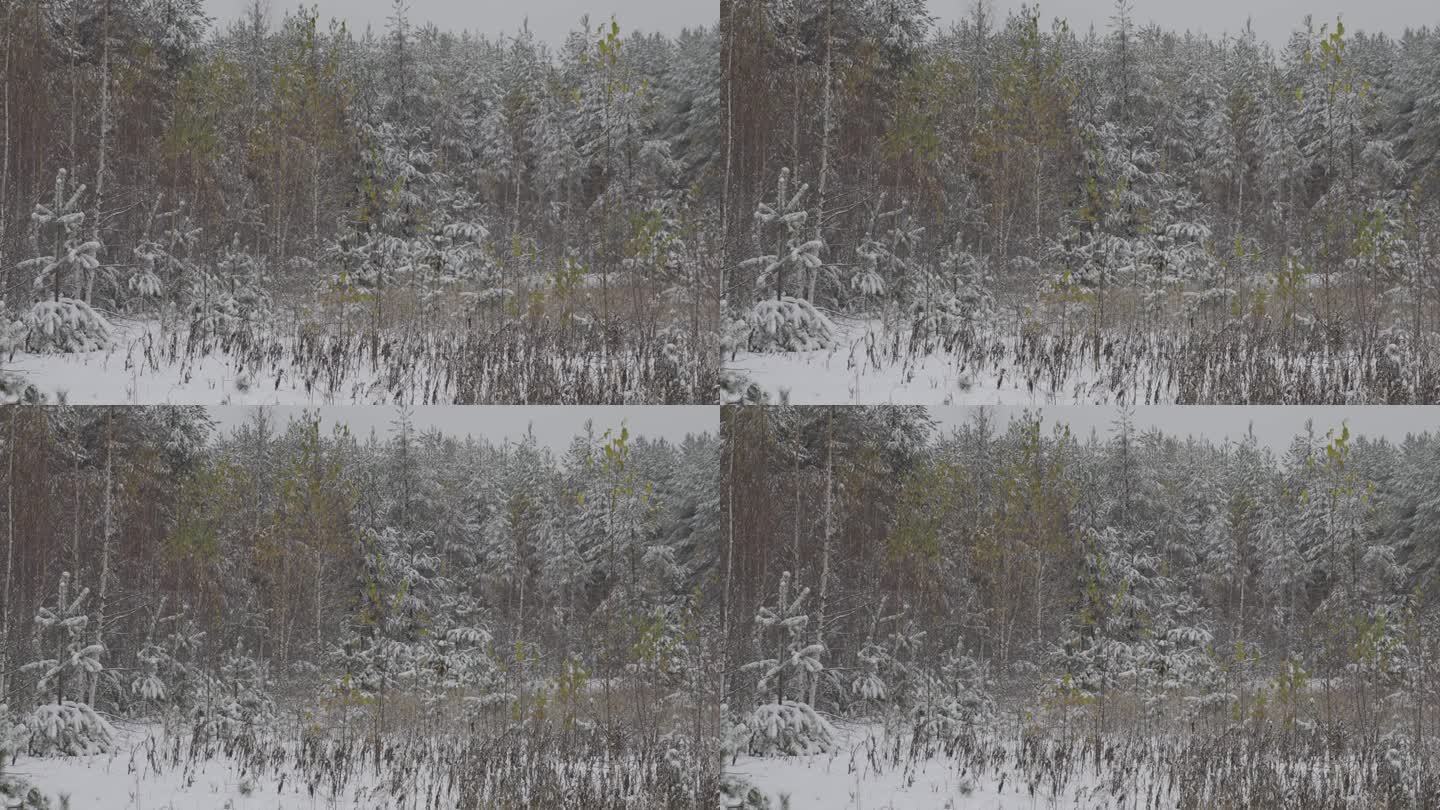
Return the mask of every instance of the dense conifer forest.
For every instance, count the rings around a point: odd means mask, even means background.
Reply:
[[[1286,41],[1264,42],[1238,17],[1223,37],[1142,25],[1133,2],[1119,0],[1104,27],[1079,30],[1031,5],[1002,17],[982,2],[943,26],[933,16],[946,10],[919,0],[726,0],[722,4],[725,270],[723,344],[727,401],[983,403],[1428,403],[1440,401],[1440,274],[1440,108],[1440,35],[1421,9],[1403,36],[1367,34],[1363,9],[1341,19],[1302,18]]]
[[[793,793],[794,806],[1029,807],[1035,801],[1067,807],[1426,807],[1440,798],[1440,433],[1431,428],[1396,443],[1355,434],[1343,424],[1311,424],[1276,450],[1253,433],[1219,442],[1138,429],[1124,410],[1103,435],[1072,434],[1062,410],[1001,420],[983,409],[943,431],[919,407],[725,408],[723,550],[727,793],[741,807]]]
[[[718,778],[718,651],[706,591],[716,560],[718,441],[707,431],[675,444],[596,425],[556,453],[528,434],[488,441],[415,428],[403,410],[386,436],[353,436],[342,422],[310,412],[285,421],[262,410],[231,431],[216,430],[203,408],[9,408],[0,431],[0,496],[4,517],[0,579],[0,772],[0,793],[28,808],[61,808],[68,793],[84,806],[105,806],[107,791],[127,790],[135,807],[162,800],[219,809],[256,794],[265,807],[315,800],[343,807],[709,807]]]
[[[84,402],[384,402],[485,403],[707,402],[714,400],[717,293],[718,35],[702,17],[694,29],[671,37],[635,31],[612,19],[581,19],[562,43],[543,43],[528,31],[476,33],[438,30],[397,0],[384,26],[357,31],[340,21],[256,2],[239,19],[211,20],[201,0],[9,0],[0,11],[0,365],[9,397]]]

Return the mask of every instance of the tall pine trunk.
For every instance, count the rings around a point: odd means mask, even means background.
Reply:
[[[6,259],[6,252],[8,233],[8,196],[11,138],[10,133],[9,72],[11,57],[11,33],[14,4],[7,4],[5,22],[0,26],[5,32],[3,67],[0,67],[0,98],[0,107],[3,107],[3,143],[0,143],[0,268],[4,271],[3,281],[5,289],[12,289],[12,276],[9,264]],[[0,685],[3,685],[3,669],[0,669]],[[1,696],[4,689],[0,689]]]
[[[96,644],[104,648],[104,637],[108,584],[110,577],[110,563],[113,533],[113,501],[112,497],[113,469],[112,411],[107,409],[105,415],[105,467],[101,567],[99,586],[96,628]],[[101,674],[97,673],[91,678],[87,703],[93,707]]]
[[[823,513],[822,558],[819,591],[819,599],[816,618],[816,641],[821,647],[825,647],[825,619],[826,615],[833,526],[833,408],[828,408],[826,416],[826,429],[827,435],[825,504]],[[818,677],[812,679],[808,702],[813,707],[817,696]]]
[[[101,25],[101,51],[100,86],[101,96],[99,130],[99,141],[96,172],[92,230],[94,240],[104,246],[104,241],[101,234],[101,219],[104,200],[106,167],[110,121],[109,23],[110,19],[110,0],[105,1]],[[92,300],[96,271],[89,270],[84,281],[84,300],[88,305]]]
[[[823,220],[825,213],[831,123],[833,104],[832,82],[833,72],[832,49],[832,16],[833,0],[827,0],[825,11],[825,56],[823,66],[822,123],[819,176],[818,181],[818,200],[816,214],[816,239],[825,245]],[[807,299],[814,304],[816,297],[820,268],[816,267],[811,272]]]
[[[15,425],[18,410],[12,406],[9,410],[9,431],[7,451],[7,539],[5,572],[2,589],[0,589],[0,704],[6,701],[7,674],[9,670],[10,593],[11,589],[15,541],[14,520],[14,493]]]
[[[730,642],[730,613],[732,593],[735,534],[734,514],[735,492],[734,484],[735,466],[735,455],[737,447],[735,432],[739,411],[731,410],[732,417],[730,421],[728,479],[727,483],[728,497],[726,502],[728,527],[725,566],[725,576],[721,607],[722,619],[722,635],[726,665],[721,668],[720,683],[721,701],[728,701],[727,686],[727,674],[729,670]]]

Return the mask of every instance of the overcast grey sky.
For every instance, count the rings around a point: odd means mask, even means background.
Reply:
[[[1396,37],[1405,29],[1440,23],[1440,5],[1413,0],[1266,0],[1259,2],[1240,0],[1210,0],[1206,2],[1191,2],[1183,0],[1133,0],[1133,17],[1140,26],[1153,22],[1166,29],[1181,31],[1189,30],[1214,35],[1240,32],[1249,17],[1258,37],[1278,45],[1287,41],[1292,31],[1300,27],[1306,14],[1312,15],[1316,23],[1333,22],[1339,14],[1348,30],[1382,31]],[[1048,28],[1050,19],[1062,17],[1068,20],[1072,29],[1082,34],[1092,25],[1101,33],[1107,31],[1115,8],[1113,0],[1038,0],[1043,28]],[[975,0],[931,0],[931,13],[940,18],[942,26],[965,15]],[[999,21],[1022,6],[1021,0],[988,0]]]
[[[1348,424],[1352,434],[1400,441],[1409,433],[1440,432],[1440,407],[1432,406],[1149,406],[1134,409],[1134,423],[1143,430],[1154,426],[1171,435],[1205,437],[1218,443],[1226,438],[1241,438],[1252,423],[1259,442],[1282,452],[1295,435],[1302,432],[1306,419],[1313,419],[1317,436],[1324,436],[1327,430]],[[1044,408],[1041,413],[1047,428],[1058,421],[1069,424],[1073,433],[1082,440],[1095,430],[1102,439],[1110,433],[1119,411],[1113,407],[1095,406]],[[944,433],[969,420],[974,408],[957,407],[932,407],[929,411]],[[1020,407],[990,407],[998,425],[1004,425],[1025,411]]]
[[[675,34],[684,29],[713,24],[718,20],[718,0],[531,0],[524,2],[501,0],[409,0],[409,18],[413,24],[432,22],[441,29],[456,31],[466,30],[491,36],[514,33],[528,20],[530,29],[541,40],[558,45],[572,29],[577,29],[581,15],[590,14],[592,27],[614,16],[624,32],[638,30]],[[383,31],[392,8],[392,0],[310,0],[305,6],[316,5],[322,23],[333,17],[348,21],[351,30],[359,34],[370,24],[378,34]],[[250,6],[254,0],[205,0],[206,9],[220,27]],[[272,21],[278,21],[284,13],[299,8],[299,0],[261,0],[262,6],[268,7]]]
[[[534,0],[530,2],[505,2],[501,0],[409,0],[410,18],[417,23],[429,21],[444,29],[467,30],[492,35],[514,33],[528,17],[530,27],[541,39],[558,44],[585,13],[595,24],[614,15],[625,30],[660,31],[671,35],[686,27],[712,24],[718,20],[718,0]],[[1440,9],[1431,3],[1402,0],[1294,0],[1183,2],[1175,0],[1134,0],[1134,16],[1138,24],[1157,23],[1168,29],[1201,31],[1213,35],[1238,32],[1250,18],[1259,37],[1282,44],[1309,13],[1319,22],[1332,22],[1339,14],[1349,28],[1399,35],[1405,28],[1440,24]],[[1114,11],[1114,0],[1039,0],[1040,15],[1047,26],[1052,17],[1065,17],[1081,34],[1092,25],[1103,33]],[[368,24],[382,31],[391,9],[391,0],[313,0],[323,21],[332,17],[345,18],[358,33]],[[929,10],[945,26],[967,13],[975,0],[929,0]],[[205,0],[208,12],[221,24],[236,17],[253,0]],[[1024,0],[986,0],[998,20],[1019,9]],[[298,0],[262,0],[275,19],[299,6]]]
[[[718,433],[718,406],[428,406],[413,409],[412,422],[421,431],[434,427],[457,437],[470,435],[495,441],[523,437],[528,427],[533,426],[538,442],[558,451],[565,450],[573,436],[582,432],[586,420],[593,420],[597,437],[607,429],[628,426],[632,435],[678,442],[688,434]],[[388,435],[399,412],[394,407],[323,407],[319,409],[326,430],[335,423],[346,423],[354,436],[365,437],[373,430],[380,436]],[[213,406],[207,410],[217,424],[217,430],[226,433],[248,419],[254,408],[242,406]],[[302,407],[270,407],[275,422],[282,426],[305,411]]]

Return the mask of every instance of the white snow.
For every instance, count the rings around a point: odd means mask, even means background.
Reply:
[[[22,777],[43,792],[58,806],[59,795],[69,795],[71,810],[239,810],[266,808],[285,810],[304,808],[379,808],[391,806],[388,794],[366,802],[363,785],[338,797],[309,794],[305,781],[290,777],[281,792],[274,772],[255,777],[241,773],[239,762],[221,757],[173,766],[165,762],[165,739],[158,725],[117,725],[116,744],[109,753],[78,757],[31,758],[22,756],[7,772]]]
[[[105,350],[64,354],[37,354],[18,352],[0,370],[17,375],[25,382],[36,387],[48,402],[63,401],[73,405],[100,404],[156,404],[305,405],[390,402],[382,386],[377,392],[366,377],[343,383],[339,395],[311,387],[282,360],[261,370],[240,367],[236,358],[216,352],[181,362],[158,360],[170,338],[163,337],[159,322],[135,321],[116,324],[114,345]]]
[[[780,807],[780,796],[788,796],[792,810],[879,810],[958,810],[962,808],[1013,810],[1036,808],[1109,808],[1115,799],[1096,787],[1093,780],[1073,779],[1064,796],[1046,796],[1040,789],[1032,796],[1023,781],[1012,773],[1003,786],[993,771],[979,776],[966,772],[958,761],[942,758],[890,761],[895,737],[885,738],[879,725],[837,723],[836,747],[828,753],[805,756],[765,758],[742,756],[732,765],[727,762],[726,773],[741,776],[770,797],[773,807]]]
[[[786,401],[795,405],[838,404],[1049,405],[1088,400],[1080,392],[1089,388],[1091,379],[1073,379],[1074,390],[1056,392],[1039,385],[1032,388],[1022,376],[1011,375],[1004,380],[990,369],[978,371],[959,367],[952,355],[942,352],[890,362],[885,346],[895,339],[878,319],[835,318],[836,342],[832,348],[797,352],[755,353],[739,352],[732,361],[727,357],[724,368],[738,373],[770,394],[772,403]]]

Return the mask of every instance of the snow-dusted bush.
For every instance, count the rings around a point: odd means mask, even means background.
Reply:
[[[778,300],[768,299],[756,303],[747,317],[749,349],[756,352],[787,352],[825,349],[835,344],[836,328],[832,321],[807,300],[785,296]]]
[[[722,774],[720,785],[720,807],[724,810],[769,810],[771,804],[768,797],[740,774]]]
[[[995,316],[995,300],[992,290],[991,269],[987,258],[952,246],[941,261],[941,273],[927,274],[910,307],[912,328],[919,338],[937,337],[952,342],[958,338],[972,334],[988,325]]]
[[[28,735],[27,727],[23,723],[17,722],[6,704],[0,704],[0,766],[8,759],[9,753],[23,749]]]
[[[275,714],[274,699],[264,688],[266,671],[262,662],[248,654],[241,643],[237,642],[236,646],[226,653],[219,678],[207,677],[206,698],[195,706],[191,712],[194,734],[199,739],[214,738],[226,743],[241,739],[249,739],[268,726]]]
[[[69,700],[58,703],[46,703],[36,707],[26,721],[29,750],[32,755],[43,756],[51,755],[76,756],[107,752],[114,741],[114,728],[88,704]]]
[[[722,759],[731,761],[748,748],[751,730],[745,719],[735,716],[726,705],[721,705],[722,725],[720,740]]]
[[[35,303],[24,319],[27,335],[26,343],[29,350],[36,352],[54,352],[65,353],[95,351],[108,347],[112,339],[112,327],[106,318],[84,301],[63,297],[58,300],[44,300]]]
[[[748,748],[751,754],[761,756],[791,756],[827,752],[834,744],[835,728],[806,702],[787,702],[782,704],[763,704],[755,709],[746,723],[750,733]]]
[[[833,740],[834,728],[806,702],[786,699],[787,694],[798,691],[803,694],[804,678],[818,678],[824,669],[819,657],[825,653],[825,645],[805,640],[809,617],[802,608],[810,590],[804,587],[792,594],[790,571],[782,574],[778,585],[775,606],[761,606],[755,617],[758,639],[764,649],[775,649],[775,657],[762,658],[745,664],[742,669],[761,673],[756,686],[760,694],[770,696],[772,700],[757,707],[743,725],[749,731],[748,750],[757,755],[790,755],[827,751]]]
[[[89,642],[85,637],[89,618],[82,607],[90,592],[84,587],[72,598],[70,573],[61,574],[54,607],[41,606],[35,617],[40,648],[47,656],[25,664],[20,671],[37,674],[36,691],[43,698],[25,720],[29,750],[36,755],[58,754],[69,756],[107,751],[113,739],[113,728],[87,704],[71,698],[72,694],[83,695],[85,685],[92,678],[98,678],[103,669],[100,657],[104,651],[102,644]]]
[[[42,254],[20,263],[19,267],[38,270],[32,285],[39,297],[26,316],[27,344],[32,351],[80,352],[103,348],[110,343],[110,325],[89,303],[90,280],[99,267],[98,254],[102,246],[98,241],[83,239],[81,234],[86,214],[81,210],[79,201],[86,188],[83,184],[66,197],[67,172],[62,169],[57,174],[51,205],[37,203],[31,217],[36,227],[36,247]],[[66,292],[83,291],[82,301],[69,297]]]
[[[262,329],[271,316],[272,306],[271,296],[264,286],[261,263],[242,248],[237,235],[213,271],[197,270],[190,275],[186,293],[191,328],[205,334],[226,337],[242,334],[252,334]]]
[[[7,358],[22,345],[27,331],[25,319],[9,310],[4,300],[0,298],[0,358]],[[19,377],[0,373],[0,402],[22,401],[35,399],[37,395],[32,387],[25,384]]]
[[[954,694],[938,696],[936,700],[919,705],[911,712],[916,739],[931,739],[941,741],[951,741],[964,734],[986,726],[994,715],[994,702],[986,692],[966,684],[956,684]]]
[[[51,805],[46,797],[36,788],[32,786],[23,778],[6,773],[5,769],[10,760],[10,750],[5,743],[8,722],[5,705],[0,704],[0,806],[8,810],[49,810]]]
[[[730,369],[721,369],[719,383],[720,400],[721,404],[735,404],[758,405],[770,404],[771,398],[769,393],[752,381],[745,375]]]
[[[874,702],[884,701],[887,694],[886,686],[880,675],[880,668],[885,660],[885,651],[872,641],[868,641],[857,655],[863,668],[852,682],[851,691],[858,700]]]

